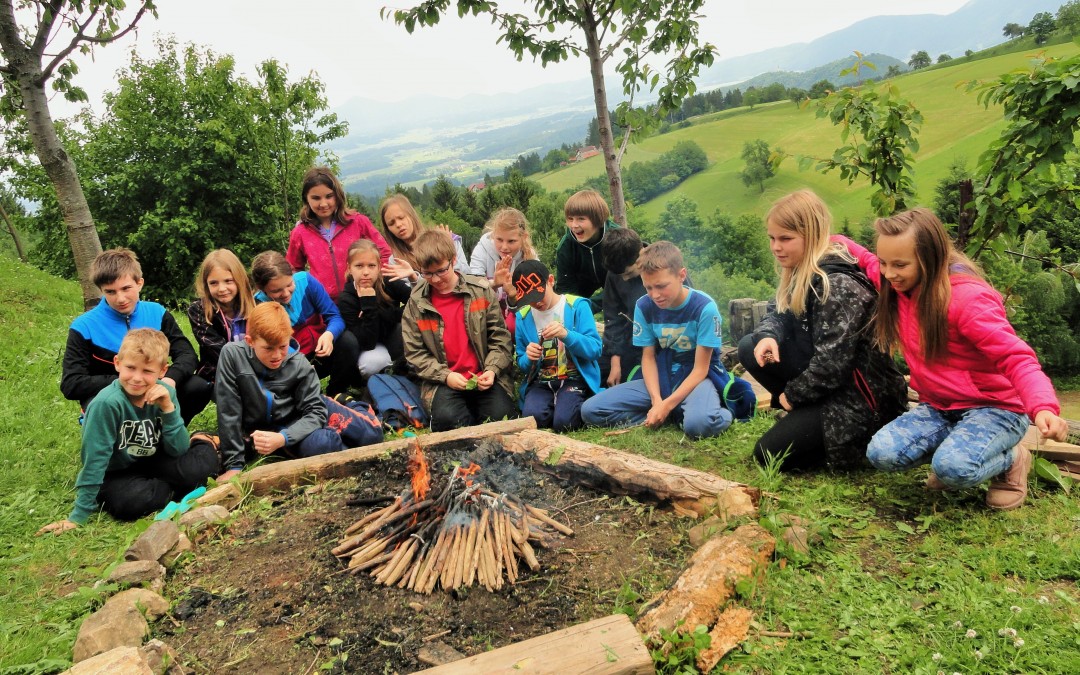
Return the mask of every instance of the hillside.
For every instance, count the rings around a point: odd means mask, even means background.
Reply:
[[[864,55],[864,60],[874,64],[876,70],[870,70],[857,74],[853,72],[840,77],[841,72],[851,67],[857,59],[854,55],[835,60],[822,66],[802,71],[770,71],[734,85],[719,88],[724,91],[738,88],[745,92],[751,86],[761,88],[777,82],[789,88],[794,87],[808,90],[814,84],[822,80],[828,80],[838,86],[853,84],[864,78],[881,76],[893,65],[899,66],[903,71],[908,69],[906,63],[886,54],[873,53]]]
[[[753,111],[742,108],[694,119],[691,127],[644,140],[628,150],[625,162],[651,160],[681,140],[692,140],[705,148],[711,167],[687,180],[678,189],[639,206],[637,214],[652,219],[660,213],[673,194],[681,194],[697,202],[703,215],[718,209],[731,214],[764,213],[775,198],[795,189],[808,186],[818,192],[832,208],[837,221],[848,218],[855,222],[868,216],[871,187],[862,179],[850,187],[835,172],[826,176],[814,171],[799,172],[794,159],[785,160],[776,177],[767,182],[764,194],[744,186],[738,176],[744,165],[740,157],[744,142],[760,138],[792,155],[829,156],[840,143],[838,130],[826,120],[817,118],[815,106],[800,108],[786,101],[756,107]],[[955,158],[966,158],[969,168],[1002,127],[1000,110],[980,107],[975,95],[956,85],[975,79],[987,79],[1027,65],[1030,53],[1014,53],[944,68],[906,74],[893,80],[901,93],[921,110],[925,120],[919,136],[921,147],[915,158],[915,178],[920,202],[929,203],[935,186]],[[602,174],[605,168],[599,156],[562,170],[545,175],[539,180],[546,188],[558,190],[575,187],[588,177]],[[1071,43],[1047,48],[1046,54],[1059,56],[1074,55],[1080,48]]]

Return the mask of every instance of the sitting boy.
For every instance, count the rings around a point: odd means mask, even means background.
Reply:
[[[180,415],[175,390],[165,379],[170,344],[164,334],[154,329],[140,328],[129,331],[124,337],[113,360],[118,378],[106,386],[90,403],[86,411],[81,453],[82,467],[76,480],[76,502],[68,518],[42,527],[37,533],[62,532],[82,525],[97,508],[99,499],[107,513],[120,520],[134,520],[164,507],[202,485],[218,471],[219,459],[210,438],[200,435],[190,439]]]
[[[631,379],[641,363],[642,348],[633,344],[633,318],[637,302],[646,293],[637,266],[643,245],[639,236],[634,230],[627,228],[618,228],[607,232],[603,249],[603,262],[608,271],[604,287],[603,316],[604,320],[603,353],[608,361],[606,384],[610,387]]]
[[[495,294],[483,278],[460,274],[455,270],[456,254],[454,243],[446,232],[430,229],[418,236],[413,249],[423,280],[413,291],[404,311],[402,325],[406,359],[421,381],[421,397],[431,416],[430,429],[440,431],[477,424],[487,419],[494,420],[517,417],[509,374],[513,356],[512,338],[505,325]]]
[[[714,301],[702,292],[685,287],[686,273],[682,254],[673,243],[661,241],[650,245],[641,254],[638,265],[647,295],[640,298],[635,308],[633,344],[643,348],[641,370],[643,379],[624,383],[602,392],[585,402],[582,408],[582,417],[587,424],[599,426],[635,425],[643,423],[650,428],[657,428],[667,420],[681,421],[684,432],[692,438],[717,436],[733,422],[733,415],[723,402],[720,394],[729,377],[720,362],[721,319]]]
[[[603,260],[603,251],[606,234],[618,228],[617,224],[610,219],[610,211],[602,196],[594,190],[582,190],[571,196],[565,204],[564,209],[567,231],[559,242],[556,253],[556,265],[557,277],[555,290],[559,293],[568,293],[590,299],[594,312],[602,311],[603,289],[607,273]]]
[[[290,317],[282,305],[274,301],[256,305],[247,318],[247,332],[243,342],[228,342],[220,353],[215,389],[223,473],[216,481],[225,482],[244,469],[247,455],[269,455],[279,451],[288,456],[308,457],[381,441],[383,436],[381,423],[367,405],[354,410],[321,395],[319,376],[293,339]]]
[[[602,347],[589,301],[577,296],[557,294],[554,289],[554,277],[543,263],[535,260],[526,260],[519,264],[512,275],[518,303],[527,305],[517,312],[515,339],[518,364],[520,369],[527,374],[521,385],[522,415],[534,417],[539,428],[551,428],[557,432],[573,430],[582,426],[580,409],[585,400],[600,390],[600,374],[598,362]]]
[[[199,363],[195,351],[170,313],[160,304],[138,299],[144,282],[140,265],[134,253],[125,247],[103,251],[93,261],[90,272],[93,283],[101,290],[104,301],[75,319],[70,326],[62,367],[61,391],[67,399],[79,401],[84,411],[95,395],[118,378],[113,363],[119,347],[129,329],[150,328],[163,332],[169,343],[168,353],[172,361],[162,380],[176,390],[182,417],[185,425],[206,406],[213,392],[201,378],[190,379]]]

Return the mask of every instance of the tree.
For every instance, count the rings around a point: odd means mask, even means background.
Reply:
[[[609,124],[600,124],[599,132],[612,202],[612,216],[618,223],[627,223],[620,165],[631,132],[661,122],[671,111],[678,110],[681,100],[697,91],[694,82],[701,67],[711,65],[715,49],[711,44],[699,45],[698,13],[705,0],[665,3],[643,0],[537,0],[530,16],[518,13],[516,3],[513,11],[504,11],[495,0],[428,0],[410,9],[392,11],[393,19],[411,34],[417,26],[435,26],[454,3],[460,16],[486,14],[501,32],[499,42],[504,41],[519,61],[527,53],[543,65],[567,60],[570,55],[586,55],[589,61],[597,119],[607,122],[608,110],[604,65],[617,54],[621,56],[614,69],[622,76],[623,91],[630,99],[618,107],[619,118],[628,129],[618,151]],[[656,93],[656,104],[648,111],[633,108],[634,97],[646,87]],[[659,71],[649,64],[649,58],[670,58]],[[549,37],[559,26],[573,32],[568,35]]]
[[[1056,16],[1056,21],[1058,28],[1069,35],[1074,35],[1080,32],[1080,0],[1070,0],[1059,7]]]
[[[902,69],[898,64],[893,64],[888,67],[886,73],[886,78],[889,79],[898,76],[902,74]]]
[[[808,94],[810,99],[818,99],[823,98],[836,89],[836,86],[830,81],[826,79],[822,79],[812,85],[809,90]]]
[[[941,53],[936,61],[939,64],[944,63],[950,61],[953,57],[946,53]]]
[[[745,142],[741,157],[745,161],[746,165],[740,176],[744,184],[748,187],[757,184],[760,192],[764,193],[764,181],[775,175],[775,165],[768,144],[763,140],[758,139]]]
[[[133,30],[147,12],[156,17],[157,11],[151,0],[137,3],[134,9],[128,11],[123,0],[50,0],[33,4],[19,2],[19,25],[13,0],[0,0],[0,74],[3,80],[2,113],[5,118],[23,117],[34,151],[56,192],[86,306],[93,306],[100,294],[89,275],[90,264],[102,248],[91,212],[80,184],[77,168],[61,143],[50,111],[45,87],[51,79],[53,88],[70,101],[86,101],[86,93],[73,82],[79,68],[69,58],[73,52],[90,53],[94,46],[114,42]]]
[[[1003,28],[1003,35],[1011,39],[1021,37],[1024,35],[1026,28],[1020,24],[1009,22]]]
[[[1041,12],[1034,15],[1026,31],[1034,36],[1034,40],[1037,45],[1045,44],[1056,27],[1054,18],[1052,14],[1048,12]]]
[[[931,59],[926,50],[921,50],[914,53],[910,58],[908,62],[909,67],[915,70],[921,69],[931,65]]]

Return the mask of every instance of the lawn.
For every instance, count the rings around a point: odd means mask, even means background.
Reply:
[[[742,589],[742,601],[755,611],[757,624],[750,638],[720,665],[726,671],[752,673],[847,672],[1075,672],[1080,661],[1080,505],[1075,494],[1037,488],[1025,509],[995,514],[983,508],[981,492],[932,497],[921,490],[922,472],[888,475],[869,473],[778,478],[749,461],[753,441],[772,421],[762,418],[736,427],[717,440],[690,442],[676,431],[637,431],[608,439],[594,429],[574,436],[755,484],[765,490],[761,522],[770,528],[781,513],[805,517],[818,537],[805,556],[781,548],[760,587]],[[82,307],[77,286],[0,255],[0,323],[5,337],[0,352],[0,518],[0,579],[4,585],[0,616],[0,673],[54,672],[66,668],[81,618],[103,599],[93,585],[149,521],[122,525],[104,516],[93,517],[85,528],[61,536],[33,537],[38,527],[68,514],[78,461],[77,405],[62,398],[57,387],[67,326]],[[628,579],[624,589],[611,589],[612,604],[655,592],[650,579]],[[762,637],[758,631],[792,632],[792,639]],[[213,422],[204,415],[193,427]],[[641,604],[630,600],[631,613]]]

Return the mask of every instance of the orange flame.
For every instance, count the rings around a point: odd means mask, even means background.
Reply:
[[[470,462],[469,466],[465,467],[459,467],[459,474],[464,480],[466,487],[471,487],[474,483],[469,478],[481,470],[482,467],[474,462]]]
[[[420,445],[419,441],[416,442],[408,460],[408,468],[410,475],[412,492],[415,501],[423,501],[429,492],[431,478],[426,457]]]

